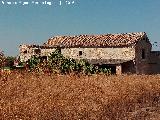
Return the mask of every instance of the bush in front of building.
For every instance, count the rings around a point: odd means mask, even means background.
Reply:
[[[29,65],[30,70],[33,70],[38,72],[42,72],[48,70],[51,72],[61,74],[67,74],[71,73],[82,74],[90,75],[91,74],[102,74],[110,75],[111,73],[111,69],[105,68],[100,68],[97,66],[90,64],[88,61],[84,59],[76,60],[72,58],[67,58],[62,55],[59,49],[56,49],[55,51],[50,54],[47,61],[42,61],[40,57],[32,56],[27,62],[28,67]]]
[[[48,62],[48,67],[50,67],[55,73],[55,71],[60,73],[65,74],[73,72],[78,73],[85,74],[90,75],[88,74],[102,73],[102,72],[107,75],[110,75],[111,73],[111,69],[104,68],[103,67],[101,71],[98,67],[98,66],[93,65],[88,62],[88,61],[84,59],[76,60],[72,58],[65,58],[61,53],[59,49],[56,50],[52,53],[50,54]]]

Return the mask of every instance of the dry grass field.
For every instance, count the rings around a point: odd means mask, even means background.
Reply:
[[[0,120],[160,120],[160,75],[123,75],[119,76],[113,75],[109,76],[101,75],[83,76],[85,75],[76,75],[72,74],[68,75],[56,75],[42,74],[22,72],[18,72],[14,71],[5,79],[1,74],[0,83]]]

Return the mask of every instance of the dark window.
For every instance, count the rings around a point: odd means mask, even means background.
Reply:
[[[59,47],[57,49],[59,54],[60,53],[61,55],[61,48]]]
[[[47,56],[43,56],[41,57],[40,58],[41,62],[47,61]]]
[[[61,49],[60,48],[58,49],[60,54],[61,54]]]
[[[26,54],[27,52],[27,50],[24,50],[26,51],[22,52]]]
[[[35,54],[38,54],[42,51],[40,49],[36,49],[34,50]]]
[[[146,55],[145,57],[145,49],[142,49],[142,59],[145,59]]]
[[[83,55],[82,54],[82,51],[79,51],[79,56]]]

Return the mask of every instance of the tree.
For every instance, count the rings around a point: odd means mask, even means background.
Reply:
[[[11,56],[7,56],[5,60],[6,63],[5,66],[12,67],[13,67],[14,63],[14,62],[16,59],[16,57]]]
[[[0,68],[3,67],[4,67],[5,63],[5,57],[3,51],[0,51]]]
[[[55,51],[50,54],[48,62],[48,67],[54,71],[54,72],[58,72],[59,73],[61,69],[61,66],[65,59],[65,57],[61,54],[59,49],[56,49]]]

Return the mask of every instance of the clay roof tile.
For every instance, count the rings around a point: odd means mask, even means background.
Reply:
[[[76,46],[83,47],[113,47],[120,46],[129,45],[138,41],[145,35],[145,32],[139,32],[137,33],[129,33],[113,34],[96,35],[84,35],[68,36],[58,36],[50,38],[45,44],[51,45],[52,46],[56,46],[54,45],[60,46],[62,44],[66,47],[78,47]]]

